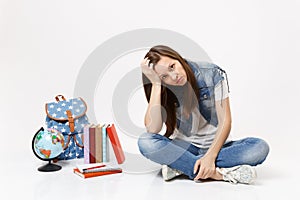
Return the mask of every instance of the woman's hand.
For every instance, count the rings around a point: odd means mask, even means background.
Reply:
[[[196,161],[194,167],[194,174],[198,171],[198,172],[195,178],[193,179],[196,180],[201,179],[205,179],[213,177],[216,172],[215,162],[215,158],[208,155],[204,155],[204,156]],[[199,171],[197,170],[199,169]]]
[[[156,72],[155,72],[153,68],[153,64],[151,62],[149,66],[149,64],[150,60],[147,58],[145,58],[141,63],[142,72],[143,72],[146,77],[150,80],[152,84],[161,84],[161,80]]]

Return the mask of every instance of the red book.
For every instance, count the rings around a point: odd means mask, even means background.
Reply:
[[[95,136],[96,132],[94,124],[93,126],[89,127],[89,156],[90,160],[89,163],[96,163],[96,156],[95,158],[96,153],[96,149],[95,145],[96,135]]]
[[[125,158],[125,156],[119,140],[114,124],[112,124],[106,128],[107,132],[107,136],[108,135],[114,151],[118,164],[120,164],[124,162]]]
[[[112,174],[120,173],[123,171],[120,169],[111,170],[105,171],[89,172],[79,172],[81,171],[77,168],[75,168],[74,167],[73,172],[83,178],[88,178],[100,176]]]

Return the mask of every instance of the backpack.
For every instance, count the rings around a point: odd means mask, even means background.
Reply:
[[[88,118],[86,114],[87,110],[87,106],[84,100],[80,97],[66,100],[66,98],[62,95],[58,95],[55,97],[56,101],[45,104],[45,108],[47,116],[46,117],[46,124],[47,128],[51,128],[55,129],[63,134],[65,143],[64,147],[64,151],[58,156],[58,160],[66,160],[78,158],[84,158],[83,133],[83,129],[86,124],[90,124]]]

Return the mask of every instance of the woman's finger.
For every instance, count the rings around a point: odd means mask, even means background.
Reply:
[[[146,66],[149,67],[149,64],[150,60],[148,58],[145,63]]]
[[[204,176],[204,170],[201,166],[197,175],[194,179],[195,180],[197,180],[201,178],[202,180]]]
[[[147,57],[143,59],[141,63],[141,66],[146,66],[147,64],[148,58]]]
[[[200,162],[202,161],[198,160],[197,160],[194,165],[194,174],[196,174],[196,172],[197,172],[200,165]]]

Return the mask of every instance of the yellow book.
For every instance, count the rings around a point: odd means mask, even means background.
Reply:
[[[102,125],[98,124],[95,129],[95,155],[96,163],[100,163],[103,162],[103,146],[102,131],[102,127],[105,125]]]

